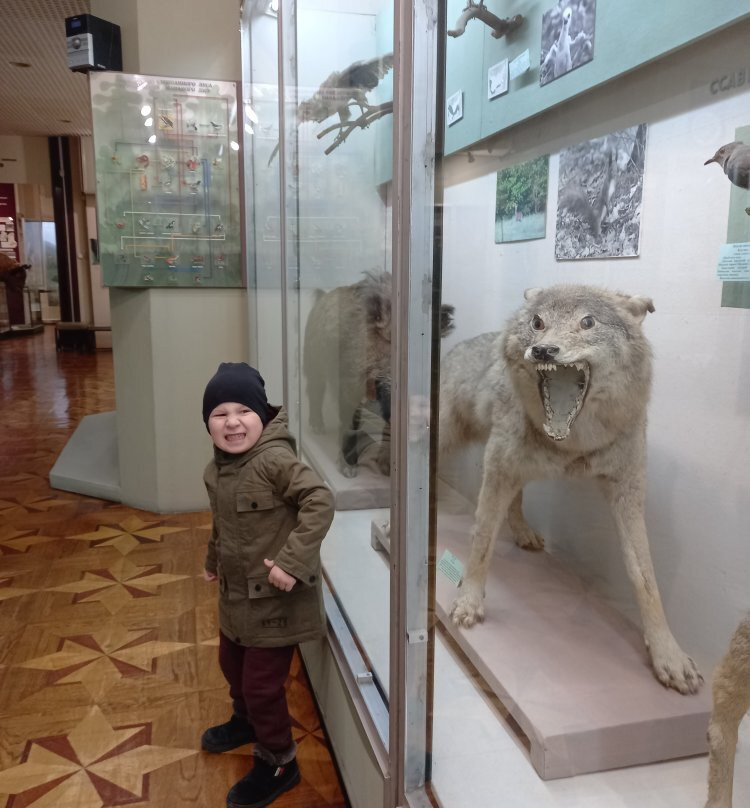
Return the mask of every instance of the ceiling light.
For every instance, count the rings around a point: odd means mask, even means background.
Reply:
[[[238,151],[240,147],[239,145],[240,144],[235,141],[230,141],[230,148],[235,151]]]
[[[152,117],[148,117],[144,122],[145,127],[149,127],[153,126],[153,119]]]
[[[145,117],[149,116],[151,112],[151,106],[147,104],[142,106],[140,111],[142,116]]]
[[[148,142],[152,144],[156,142],[156,136],[157,135],[153,134],[148,138]]]

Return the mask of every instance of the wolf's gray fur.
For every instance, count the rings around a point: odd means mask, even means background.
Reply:
[[[733,777],[739,725],[750,706],[750,614],[740,624],[733,636],[727,653],[718,666],[713,677],[713,709],[708,732],[709,748],[708,799],[705,808],[732,808]]]
[[[642,619],[645,640],[657,679],[683,693],[697,692],[703,679],[692,660],[681,650],[668,627],[653,570],[644,518],[646,447],[646,413],[651,381],[651,352],[640,326],[647,312],[654,311],[651,299],[617,293],[593,287],[568,285],[526,291],[526,302],[510,319],[503,333],[484,334],[459,344],[444,357],[441,369],[439,438],[441,455],[472,440],[485,443],[483,474],[465,577],[451,612],[454,623],[468,627],[483,618],[484,585],[497,531],[506,517],[520,547],[542,549],[543,541],[524,520],[521,499],[523,485],[533,480],[563,475],[595,477],[600,483],[615,519],[629,576],[634,587]]]

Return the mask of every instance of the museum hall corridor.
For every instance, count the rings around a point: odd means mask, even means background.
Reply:
[[[250,769],[250,746],[217,756],[199,751],[202,730],[229,717],[231,708],[217,659],[216,591],[200,577],[211,523],[209,513],[156,514],[49,488],[48,474],[62,448],[84,415],[114,410],[112,353],[56,353],[52,325],[43,334],[0,341],[0,808],[103,808],[107,806],[222,808],[228,788]],[[280,808],[343,808],[347,805],[302,665],[296,657],[287,686],[302,783],[273,803]],[[184,402],[196,410],[195,429],[202,429],[199,402]]]

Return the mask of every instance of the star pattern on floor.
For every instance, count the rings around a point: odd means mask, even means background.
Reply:
[[[31,593],[36,590],[20,588],[12,586],[12,578],[0,578],[0,602]]]
[[[103,808],[128,804],[148,798],[149,773],[190,756],[198,754],[195,750],[152,746],[150,724],[114,728],[98,707],[93,707],[82,721],[65,735],[29,740],[20,764],[0,772],[0,792],[15,795],[7,804],[9,808]]]
[[[16,667],[49,671],[51,685],[58,684],[81,683],[94,699],[101,699],[113,684],[122,679],[146,675],[155,672],[156,659],[189,647],[194,647],[192,643],[171,642],[159,641],[157,629],[129,630],[122,626],[113,625],[93,634],[64,637],[60,649],[53,653],[25,661]]]
[[[190,576],[161,573],[161,565],[138,566],[123,557],[106,569],[85,571],[81,579],[50,588],[48,591],[73,593],[75,603],[100,602],[113,615],[135,599],[156,596],[161,586],[188,578]]]
[[[87,542],[96,547],[115,547],[123,556],[145,543],[156,543],[161,542],[164,536],[178,532],[184,532],[187,528],[183,526],[172,526],[155,522],[145,522],[136,516],[131,515],[119,523],[112,525],[99,525],[96,531],[66,537],[66,539]]]
[[[63,506],[75,504],[74,500],[65,499],[61,497],[48,497],[44,496],[40,497],[33,494],[27,497],[21,497],[17,499],[0,499],[0,515],[7,517],[15,513],[26,514],[33,512],[46,512],[53,508],[63,507]]]
[[[55,537],[39,535],[29,530],[18,530],[11,526],[7,525],[0,527],[0,555],[26,553],[30,548],[40,544],[56,540]]]

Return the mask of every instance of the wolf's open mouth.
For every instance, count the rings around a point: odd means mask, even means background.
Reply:
[[[543,426],[548,436],[557,441],[564,440],[569,436],[571,427],[582,408],[589,383],[590,373],[588,363],[582,362],[567,364],[549,362],[536,364],[536,369],[541,377],[539,387],[546,416],[546,421]]]

